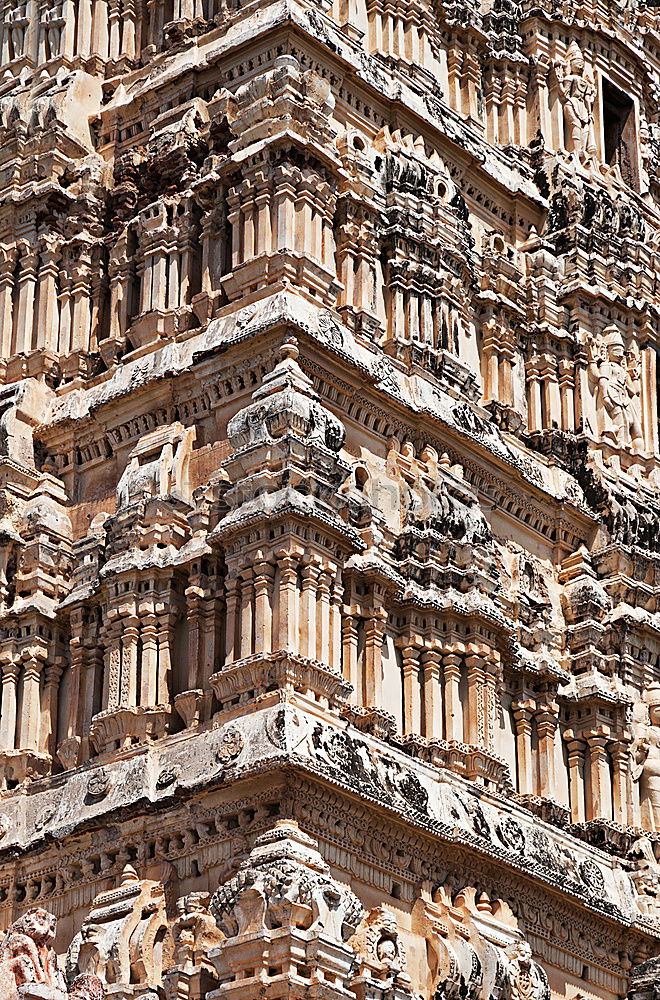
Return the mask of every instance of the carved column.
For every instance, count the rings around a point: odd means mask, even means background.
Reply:
[[[254,630],[255,638],[254,649],[255,653],[270,652],[272,647],[272,607],[271,603],[274,569],[269,563],[261,562],[256,566],[254,573],[255,615]]]
[[[483,696],[485,676],[484,661],[482,655],[469,655],[466,659],[468,688],[467,699],[467,725],[466,742],[472,744],[481,744],[484,730],[484,700]]]
[[[95,0],[94,4],[94,8],[91,51],[105,61],[108,57],[108,0]]]
[[[77,54],[83,56],[89,56],[90,50],[92,21],[91,0],[78,0],[78,14],[77,23],[78,27],[77,42]]]
[[[156,615],[152,609],[141,620],[142,658],[141,670],[140,699],[139,704],[146,706],[157,704],[159,700],[157,688],[158,678],[158,623]]]
[[[383,626],[386,615],[380,607],[374,607],[366,621],[365,634],[365,702],[367,706],[378,706],[382,704],[382,644],[384,637],[384,630]],[[374,601],[377,596],[374,592]]]
[[[612,779],[613,817],[614,821],[624,826],[632,825],[633,821],[632,812],[631,761],[629,741],[621,740],[610,744],[610,752],[613,764]]]
[[[534,794],[534,786],[532,748],[532,728],[533,706],[531,702],[516,702],[513,706],[513,713],[516,731],[516,751],[518,782],[518,791],[522,794]]]
[[[172,666],[171,656],[174,626],[178,615],[174,612],[165,612],[158,615],[158,667],[157,704],[167,704],[171,695]]]
[[[297,652],[297,562],[295,558],[287,553],[279,555],[280,577],[279,629],[279,648],[293,652]]]
[[[121,0],[109,0],[108,14],[109,36],[109,58],[112,60],[118,60],[120,51],[120,34],[121,26],[119,5]]]
[[[339,670],[341,665],[341,653],[342,633],[341,612],[344,590],[341,575],[341,571],[337,568],[332,585],[330,612],[330,651],[329,664],[334,670]]]
[[[32,348],[32,337],[34,321],[34,308],[38,259],[36,251],[31,247],[26,245],[22,248],[20,260],[18,309],[16,317],[16,327],[14,331],[14,351],[18,354],[28,354]]]
[[[16,747],[17,697],[17,689],[20,670],[20,663],[10,659],[2,662],[2,698],[0,712],[0,750],[12,750]]]
[[[608,742],[607,737],[598,733],[587,735],[589,758],[590,794],[587,811],[587,819],[603,818],[612,819],[612,793],[610,776],[609,759],[607,750]]]
[[[352,614],[352,607],[344,605],[342,623],[342,651],[343,673],[352,685],[354,691],[353,700],[358,703],[360,696],[361,685],[358,675],[358,662],[357,658],[358,642],[357,617]]]
[[[244,567],[241,571],[240,635],[240,657],[244,658],[251,655],[254,651],[253,640],[253,619],[254,609],[253,602],[254,598],[253,571],[251,567]]]
[[[419,673],[419,648],[413,644],[403,647],[402,655],[403,692],[404,710],[404,734],[409,734],[421,734],[421,707]]]
[[[69,642],[70,656],[70,678],[66,708],[65,739],[71,739],[79,735],[79,724],[82,678],[85,650],[83,643],[82,633],[83,627],[81,610],[77,607],[71,614],[71,637]]]
[[[23,662],[22,672],[23,684],[23,692],[19,725],[18,749],[23,749],[37,751],[39,746],[39,738],[41,711],[41,701],[40,690],[43,661],[35,656],[28,656]]]
[[[48,664],[45,669],[45,684],[43,693],[40,732],[39,747],[41,752],[54,757],[56,750],[59,687],[64,665],[62,661]]]
[[[137,705],[137,680],[139,627],[137,618],[127,618],[122,621],[121,650],[121,685],[120,706],[125,707],[132,707]]]
[[[112,624],[107,631],[107,640],[104,669],[104,687],[102,705],[103,710],[116,708],[120,705],[121,691],[121,651],[120,638],[117,633],[116,624]]]
[[[1,357],[4,361],[11,356],[12,318],[12,293],[17,254],[16,247],[8,249],[3,249],[0,259],[0,340]]]
[[[547,707],[536,714],[536,721],[539,749],[539,774],[540,782],[539,795],[552,799],[555,793],[555,735],[557,728],[558,719],[552,707]]]
[[[49,350],[57,350],[58,330],[58,305],[56,281],[59,269],[60,248],[56,241],[50,239],[43,241],[40,257],[39,280],[39,304],[37,322],[37,348],[45,348]]]
[[[239,620],[239,585],[237,576],[234,571],[227,575],[225,583],[226,605],[225,665],[233,663],[240,655],[240,646],[237,635]]]
[[[460,689],[462,657],[456,653],[449,653],[443,657],[444,691],[445,738],[450,741],[463,741],[463,722]]]
[[[421,655],[423,684],[424,722],[424,735],[428,738],[442,738],[442,704],[440,680],[440,652],[436,650],[426,650]]]
[[[319,574],[317,588],[316,625],[316,658],[325,663],[329,663],[330,655],[330,596],[332,580],[332,575],[330,569],[324,567]]]

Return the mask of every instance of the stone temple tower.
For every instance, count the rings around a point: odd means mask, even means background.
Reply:
[[[638,0],[0,0],[0,1000],[659,1000],[660,965],[660,7]]]

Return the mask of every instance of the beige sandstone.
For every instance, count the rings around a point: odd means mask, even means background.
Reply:
[[[656,1000],[660,949],[660,13],[642,0],[401,0],[0,0],[0,925],[0,1000],[284,1000]]]

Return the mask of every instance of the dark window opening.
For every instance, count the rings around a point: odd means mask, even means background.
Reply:
[[[611,166],[618,165],[624,182],[637,190],[639,180],[637,169],[636,136],[634,104],[631,98],[606,80],[603,80],[603,125],[605,162]]]

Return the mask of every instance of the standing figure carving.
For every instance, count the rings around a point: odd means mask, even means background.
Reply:
[[[640,448],[643,444],[640,395],[641,383],[633,353],[630,368],[627,360],[624,342],[620,332],[614,325],[605,328],[599,342],[592,339],[587,345],[589,356],[589,376],[595,387],[595,395],[598,429],[601,438],[616,447]]]
[[[10,32],[11,43],[13,59],[18,59],[24,57],[25,53],[25,42],[27,29],[29,24],[29,20],[24,6],[20,5],[13,9],[8,10],[5,16],[5,29]]]
[[[582,52],[577,42],[573,41],[570,45],[565,60],[555,62],[555,69],[566,122],[570,136],[572,149],[583,160],[597,154],[594,129],[594,106],[596,91],[592,70],[586,63]]]
[[[643,697],[648,708],[647,721],[635,724],[635,738],[631,748],[633,763],[632,778],[639,786],[639,792],[641,823],[644,828],[651,831],[660,831],[660,684],[654,683],[649,685]]]

